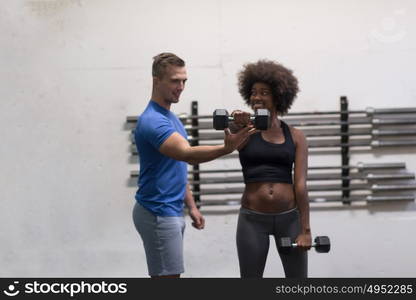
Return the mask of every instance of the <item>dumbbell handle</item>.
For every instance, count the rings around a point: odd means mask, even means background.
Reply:
[[[256,116],[250,115],[249,119],[252,121],[256,118],[254,117]],[[228,117],[230,121],[234,121],[234,117],[232,116],[230,116]]]
[[[298,246],[297,243],[292,243],[291,246],[293,247],[297,247]],[[317,244],[313,243],[312,242],[311,247],[316,247],[316,245]]]

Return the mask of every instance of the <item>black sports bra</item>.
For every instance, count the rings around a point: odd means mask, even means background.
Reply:
[[[244,180],[245,183],[256,182],[264,182],[287,183],[292,184],[292,169],[295,158],[295,153],[296,149],[288,125],[281,120],[281,124],[285,139],[284,143],[278,144],[269,142],[263,139],[261,132],[253,134],[245,146],[239,152],[239,157],[242,168]]]

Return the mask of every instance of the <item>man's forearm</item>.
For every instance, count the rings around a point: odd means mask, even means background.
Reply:
[[[190,209],[196,208],[196,204],[190,187],[187,183],[185,197],[184,202],[185,200],[185,205]]]
[[[186,161],[191,164],[197,164],[213,160],[219,157],[230,153],[223,145],[207,146],[203,145],[205,146],[196,146],[190,147],[187,154],[186,155],[185,161]]]
[[[197,164],[213,160],[219,157],[230,153],[237,149],[240,144],[246,140],[248,136],[256,132],[256,130],[250,126],[248,126],[235,134],[231,134],[229,130],[225,128],[224,144],[212,146],[205,145],[199,146],[190,146],[188,141],[183,138],[179,133],[175,132],[168,138],[163,143],[159,148],[159,151],[163,154],[173,159],[187,162],[191,164]]]

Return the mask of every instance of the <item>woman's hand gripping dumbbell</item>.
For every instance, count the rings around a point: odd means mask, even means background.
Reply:
[[[318,236],[314,239],[314,243],[310,246],[315,248],[315,250],[319,253],[326,253],[330,251],[330,240],[328,236]],[[296,243],[292,243],[292,241],[290,237],[283,237],[278,240],[278,248],[280,252],[285,253],[289,253],[292,249],[297,248],[297,244]]]

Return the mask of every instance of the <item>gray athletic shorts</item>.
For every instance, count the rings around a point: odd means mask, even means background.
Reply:
[[[159,276],[180,274],[184,272],[183,249],[183,240],[185,225],[185,221],[183,216],[177,217],[166,217],[156,216],[146,209],[136,201],[133,211],[133,220],[136,228],[142,239],[146,255],[149,276]]]

